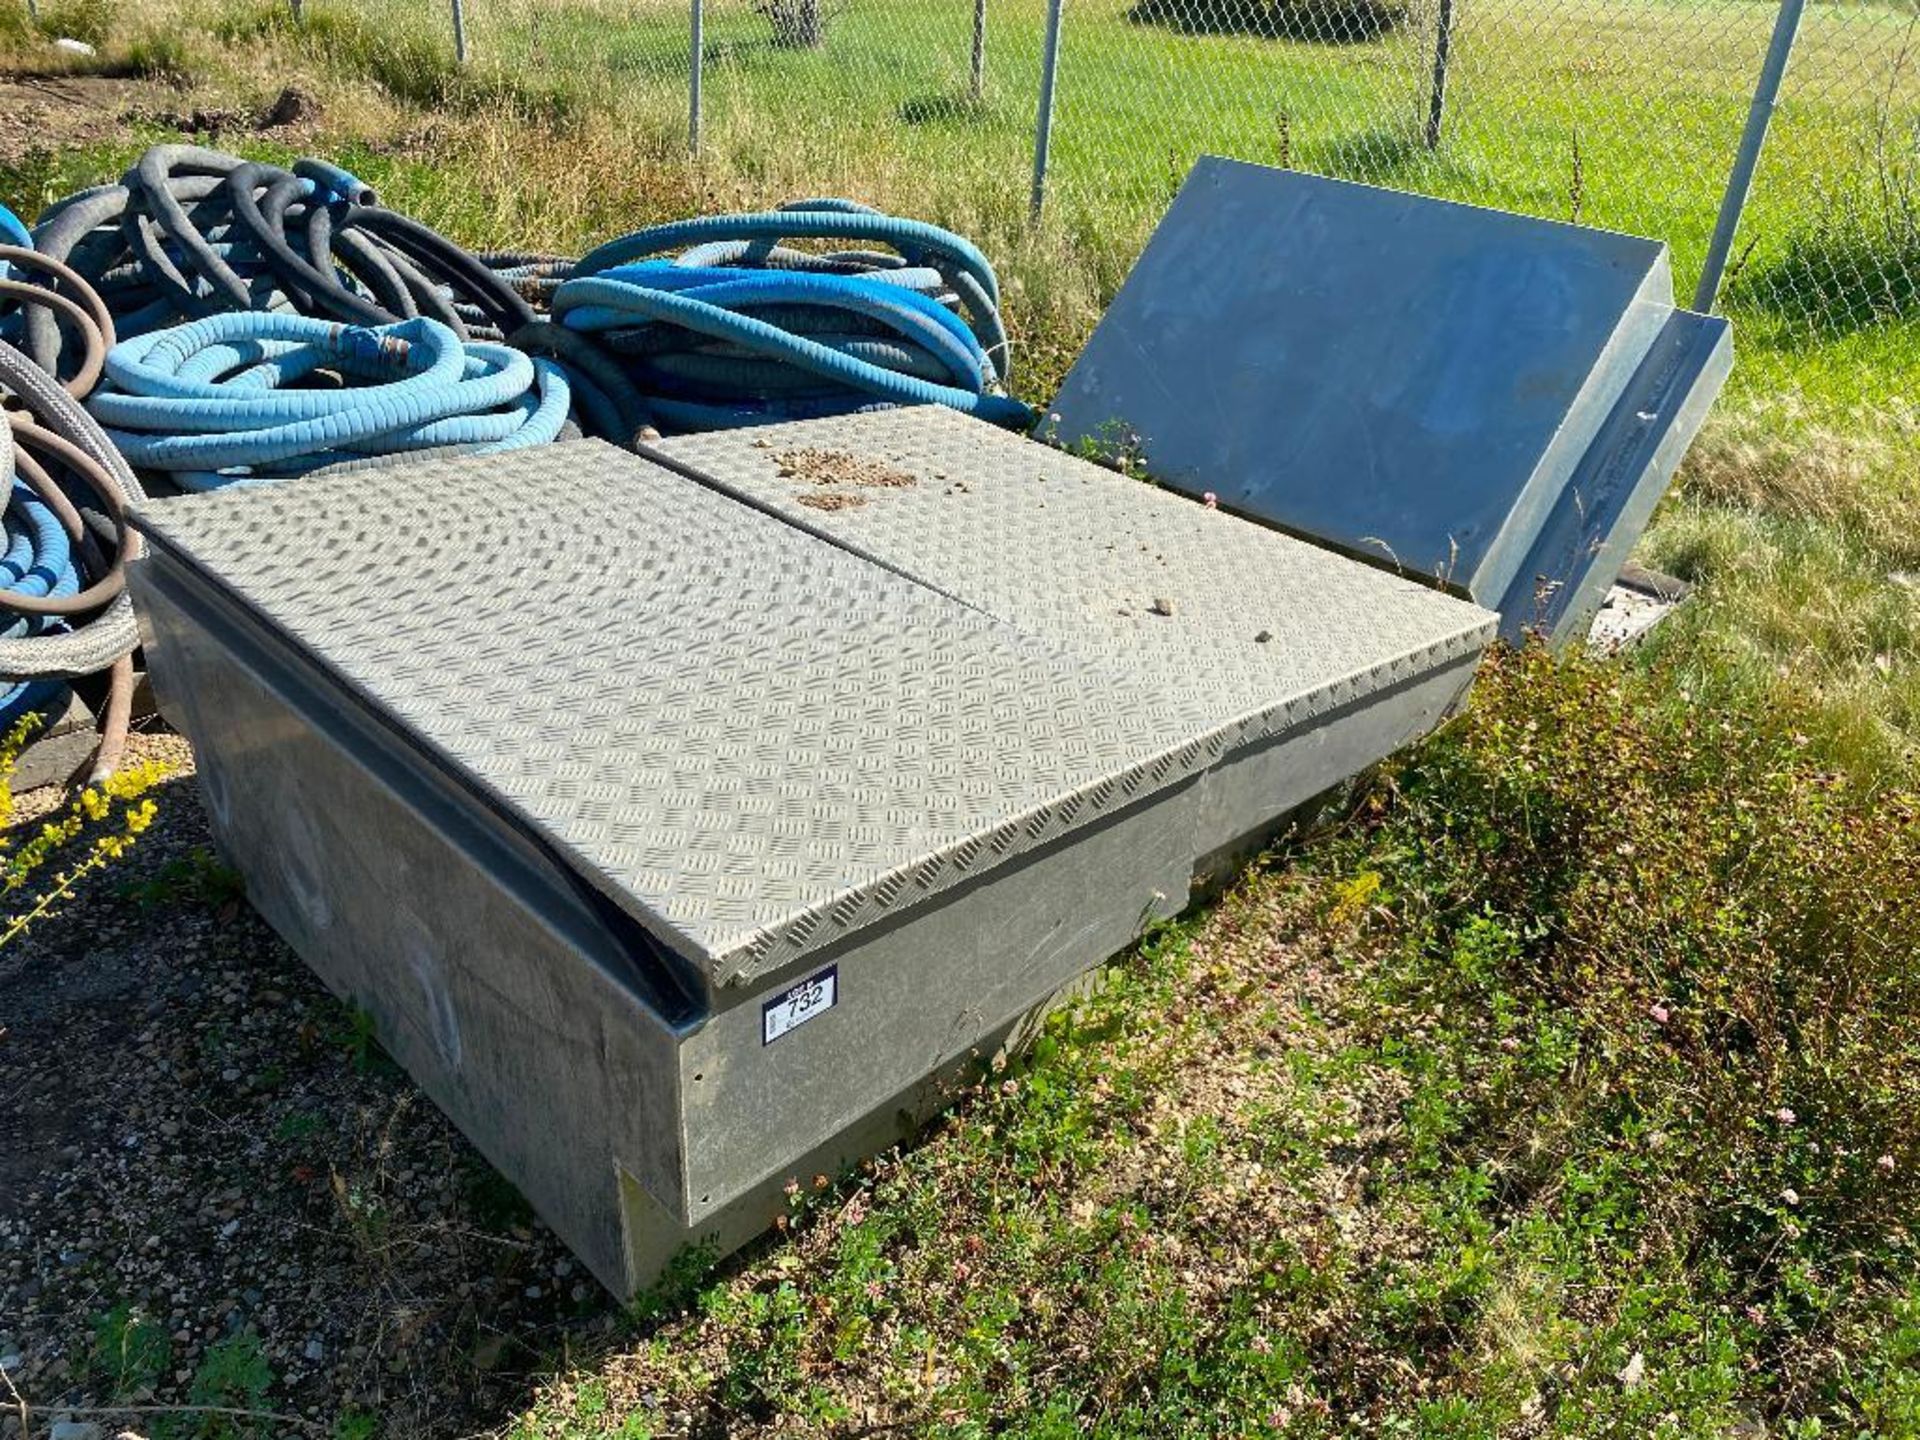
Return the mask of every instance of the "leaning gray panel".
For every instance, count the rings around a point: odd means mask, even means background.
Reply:
[[[1541,623],[1558,635],[1579,629],[1614,573],[1591,576],[1598,552],[1628,548],[1725,376],[1732,354],[1725,321],[1696,316],[1676,330],[1668,252],[1653,241],[1206,156],[1197,164],[1070,374],[1055,405],[1061,441],[1112,440],[1138,447],[1151,474],[1194,495],[1211,490],[1229,507],[1412,573],[1441,578],[1504,615],[1509,636]],[[1605,527],[1589,517],[1574,544],[1539,543],[1563,512],[1606,513]],[[1538,577],[1529,566],[1546,556],[1562,567]],[[1599,479],[1604,495],[1574,494]]]

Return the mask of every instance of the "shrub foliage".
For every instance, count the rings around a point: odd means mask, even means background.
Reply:
[[[1682,1276],[1696,1306],[1733,1316],[1767,1405],[1789,1415],[1848,1403],[1848,1341],[1893,1332],[1917,1262],[1912,1227],[1920,1207],[1920,813],[1911,794],[1887,793],[1822,765],[1788,719],[1759,710],[1713,713],[1691,705],[1683,679],[1528,653],[1493,659],[1462,722],[1388,776],[1339,852],[1372,902],[1360,923],[1392,932],[1395,956],[1373,983],[1381,1042],[1408,1008],[1448,1015],[1429,1054],[1450,1104],[1438,1151],[1473,1164],[1498,1156],[1488,1211],[1507,1224],[1526,1214],[1617,1255],[1587,1277],[1656,1271]]]

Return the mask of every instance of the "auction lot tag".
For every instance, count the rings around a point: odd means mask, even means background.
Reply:
[[[838,1002],[837,966],[831,966],[793,986],[778,996],[763,1003],[763,1046],[769,1045],[792,1030],[830,1009]]]

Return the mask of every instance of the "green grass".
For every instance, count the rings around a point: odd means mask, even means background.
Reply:
[[[1764,704],[1699,712],[1661,676],[1532,655],[1497,659],[1466,722],[1389,770],[1307,848],[1250,875],[1215,911],[1144,944],[1079,1013],[1058,1017],[1026,1066],[991,1075],[934,1137],[834,1187],[796,1192],[788,1234],[551,1386],[513,1432],[523,1438],[644,1433],[684,1409],[699,1433],[857,1433],[863,1424],[939,1436],[1900,1436],[1920,1433],[1920,1301],[1912,1220],[1920,1195],[1920,994],[1903,945],[1915,916],[1916,810],[1826,772],[1788,722]]]
[[[1453,105],[1439,150],[1419,143],[1429,86],[1430,5],[1399,32],[1372,44],[1306,44],[1238,34],[1185,34],[1128,20],[1128,0],[1083,0],[1066,25],[1054,144],[1055,217],[1102,288],[1112,288],[1195,154],[1207,150],[1655,236],[1669,242],[1683,294],[1697,277],[1772,20],[1771,6],[1739,0],[1562,0],[1523,7],[1465,7],[1454,38]],[[1044,7],[1039,0],[999,0],[989,9],[987,82],[979,105],[968,94],[971,7],[910,0],[848,0],[817,50],[782,48],[750,6],[714,5],[707,25],[706,128],[715,155],[781,196],[809,186],[905,188],[926,208],[1017,211],[1028,184]],[[1837,408],[1899,396],[1920,362],[1911,283],[1895,285],[1872,336],[1860,336],[1856,273],[1872,283],[1886,259],[1920,259],[1886,183],[1902,184],[1900,117],[1920,101],[1906,6],[1811,5],[1752,203],[1730,301],[1747,359],[1735,393],[1766,393],[1794,382]],[[494,6],[472,37],[476,56],[571,87],[598,87],[672,132],[683,126],[686,31],[681,5],[573,3]]]

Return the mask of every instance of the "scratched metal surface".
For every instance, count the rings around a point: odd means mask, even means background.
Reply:
[[[722,984],[742,983],[1212,763],[1225,741],[1198,725],[1171,685],[1127,679],[611,446],[588,442],[499,456],[450,459],[150,503],[136,517],[167,563],[239,601],[283,639],[536,832],[605,893]]]
[[[926,406],[659,441],[656,449],[730,491],[1078,657],[1097,662],[1114,683],[1151,690],[1232,745],[1259,739],[1484,648],[1497,617],[1476,606],[941,408]]]

